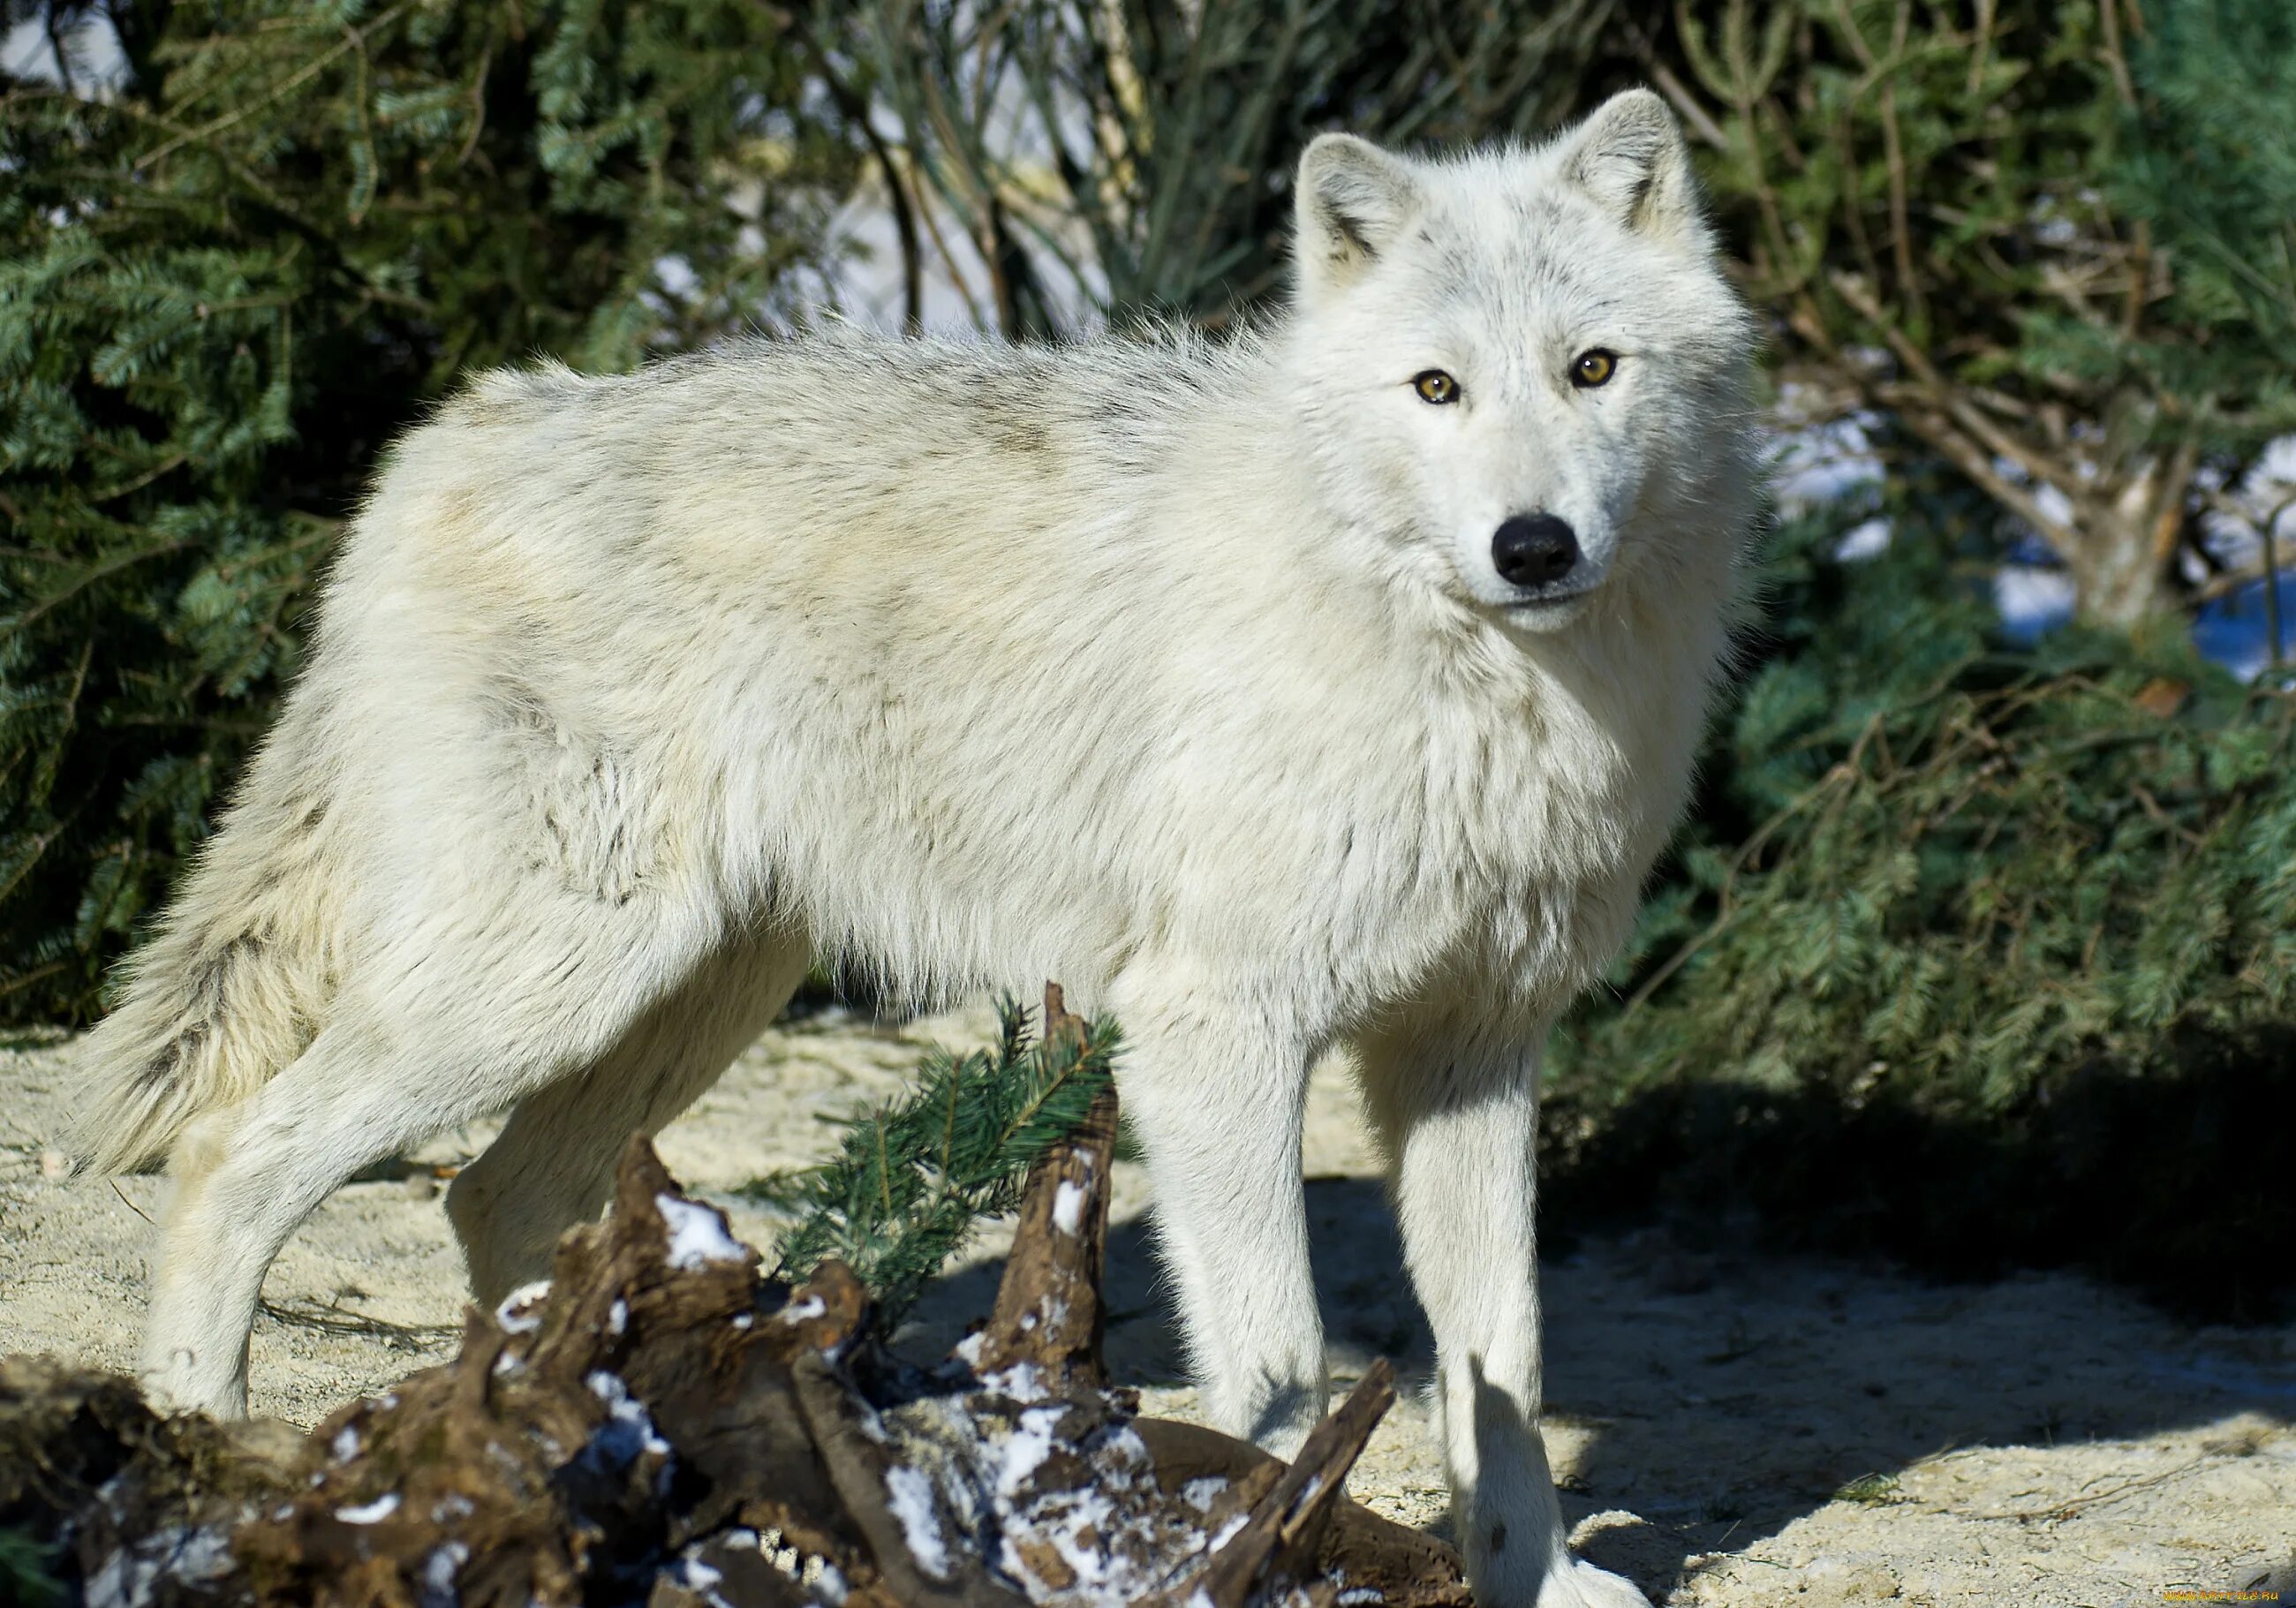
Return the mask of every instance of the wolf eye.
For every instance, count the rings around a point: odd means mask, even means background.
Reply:
[[[1594,349],[1581,354],[1574,359],[1570,370],[1570,379],[1573,385],[1581,389],[1593,389],[1605,384],[1614,374],[1618,360],[1616,354],[1602,349]]]
[[[1416,375],[1412,382],[1418,396],[1428,404],[1439,406],[1456,403],[1459,397],[1459,384],[1452,375],[1439,369],[1430,369]]]

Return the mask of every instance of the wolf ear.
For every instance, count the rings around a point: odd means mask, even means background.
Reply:
[[[1638,87],[1613,95],[1567,136],[1562,170],[1567,179],[1592,196],[1628,228],[1658,235],[1676,234],[1696,227],[1700,215],[1688,152],[1674,112],[1657,94]]]
[[[1310,303],[1350,284],[1391,246],[1419,209],[1419,184],[1405,161],[1365,140],[1343,134],[1325,134],[1312,141],[1301,158],[1295,184],[1295,266],[1303,296]]]

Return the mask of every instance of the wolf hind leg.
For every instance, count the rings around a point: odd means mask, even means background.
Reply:
[[[286,1240],[326,1196],[359,1169],[482,1112],[484,1091],[474,1078],[409,1079],[400,1046],[362,1026],[346,1022],[325,1028],[300,1056],[248,1100],[203,1114],[184,1129],[170,1156],[174,1182],[160,1237],[141,1368],[152,1396],[170,1407],[231,1418],[246,1415],[249,1337],[264,1277]]]
[[[330,1020],[296,1060],[247,1097],[202,1113],[181,1132],[170,1153],[175,1181],[154,1272],[143,1366],[154,1395],[177,1407],[234,1417],[245,1413],[248,1337],[265,1274],[288,1237],[326,1196],[361,1169],[450,1128],[505,1110],[532,1092],[597,1062],[666,994],[676,994],[713,954],[693,914],[658,905],[615,907],[538,896],[502,900],[495,922],[474,931],[438,922],[413,961],[392,975],[373,963],[337,1001]]]
[[[446,1205],[465,1257],[474,1296],[491,1307],[521,1285],[546,1276],[554,1243],[565,1228],[595,1216],[611,1193],[613,1162],[633,1132],[657,1133],[714,1083],[779,1013],[805,976],[812,948],[802,933],[784,931],[734,943],[705,961],[690,980],[640,1016],[622,1038],[589,1069],[532,1093],[519,1103],[499,1136],[449,1187]]]

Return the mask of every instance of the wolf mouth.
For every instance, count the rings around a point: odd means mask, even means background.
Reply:
[[[1529,611],[1550,608],[1578,602],[1594,595],[1601,588],[1599,583],[1560,590],[1529,593],[1508,601],[1500,606],[1510,611]]]

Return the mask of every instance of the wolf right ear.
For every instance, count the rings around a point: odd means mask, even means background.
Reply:
[[[1324,134],[1313,140],[1301,158],[1295,184],[1295,266],[1303,299],[1311,303],[1351,283],[1391,246],[1419,209],[1419,185],[1406,161],[1353,135]]]

